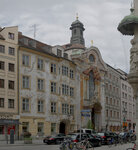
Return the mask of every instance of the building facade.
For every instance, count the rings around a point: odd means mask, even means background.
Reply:
[[[120,115],[121,107],[121,91],[120,84],[121,86],[120,73],[118,71],[109,65],[107,65],[107,72],[105,76],[105,106],[105,110],[106,118],[105,116],[106,124],[106,130],[114,131],[118,131],[121,130],[121,113]]]
[[[19,96],[20,106],[20,121],[21,123],[19,132],[21,136],[25,131],[30,131],[33,137],[43,135],[50,135],[56,133],[66,133],[66,134],[70,131],[74,131],[77,127],[78,123],[77,122],[77,112],[79,104],[80,96],[78,91],[77,93],[77,86],[79,86],[79,80],[76,80],[76,78],[79,78],[76,71],[76,65],[71,61],[63,57],[62,50],[59,56],[59,49],[57,49],[57,53],[56,55],[52,53],[52,47],[48,45],[39,42],[24,36],[20,34],[19,37],[19,46],[20,44],[19,53],[19,86],[20,92]]]
[[[17,61],[18,63],[18,27],[6,27],[4,28],[0,28],[0,139],[2,140],[6,140],[10,134],[10,130],[12,129],[14,130],[15,138],[19,137],[18,136],[18,126],[19,122],[18,105],[18,89],[17,85],[18,81],[17,71],[18,73],[17,65],[18,67]]]
[[[135,130],[136,122],[136,101],[133,94],[133,90],[130,84],[128,83],[127,78],[127,74],[121,70],[119,68],[118,70],[121,74],[121,121],[122,129],[127,131],[130,130]]]

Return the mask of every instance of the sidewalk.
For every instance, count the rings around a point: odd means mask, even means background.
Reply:
[[[24,141],[22,140],[18,140],[14,141],[14,144],[10,144],[10,142],[9,140],[7,145],[7,141],[0,141],[0,147],[14,146],[19,146],[28,145],[26,146],[31,145],[43,145],[43,143],[44,145],[43,140],[38,140],[34,139],[36,140],[32,140],[32,144],[24,144]]]

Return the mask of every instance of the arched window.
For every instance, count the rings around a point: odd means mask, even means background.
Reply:
[[[95,84],[94,83],[94,75],[92,71],[89,73],[89,98],[92,98],[94,95]]]
[[[89,56],[89,61],[92,62],[96,61],[95,60],[94,56],[92,55]]]

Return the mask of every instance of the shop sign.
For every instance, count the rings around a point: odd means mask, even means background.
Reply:
[[[0,119],[13,119],[13,115],[0,115]]]

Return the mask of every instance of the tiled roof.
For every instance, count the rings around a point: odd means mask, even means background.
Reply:
[[[18,35],[19,41],[19,45],[22,46],[33,49],[40,52],[47,53],[51,54],[53,55],[55,54],[52,54],[52,47],[52,46],[46,44],[31,38],[23,35],[20,33]],[[29,41],[31,41],[35,42],[35,46],[32,46],[30,43],[29,45]],[[24,39],[27,39],[28,40],[28,44],[24,42]]]
[[[0,33],[0,39],[5,40],[5,39]]]

